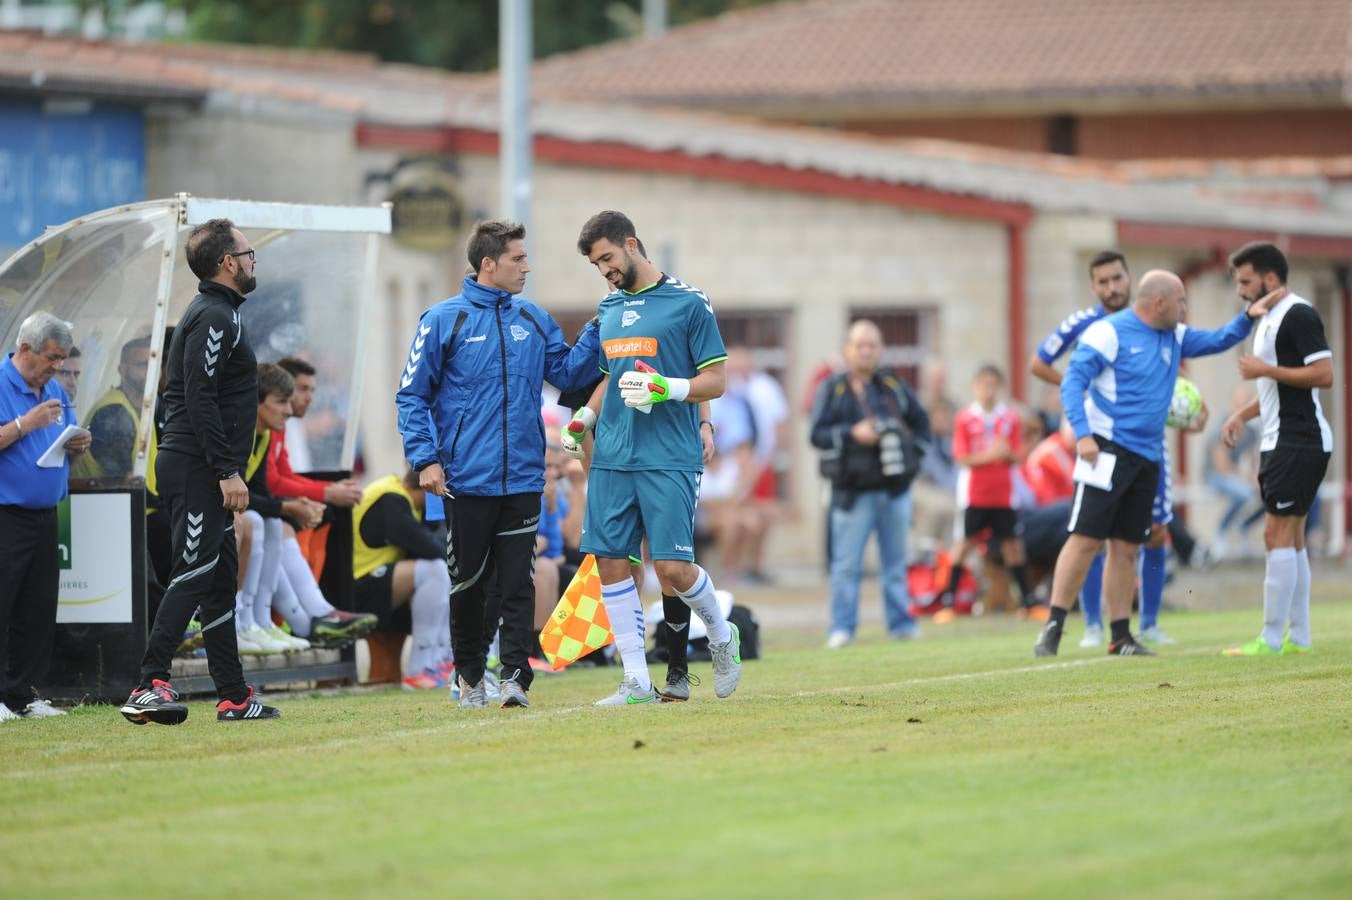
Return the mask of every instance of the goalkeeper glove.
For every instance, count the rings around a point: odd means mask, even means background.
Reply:
[[[596,415],[589,407],[583,406],[577,410],[573,417],[560,431],[561,446],[564,452],[573,458],[581,460],[584,456],[583,445],[587,432],[594,427],[596,420]]]
[[[628,407],[648,412],[653,404],[670,400],[684,401],[688,396],[690,389],[689,379],[663,376],[640,359],[635,365],[635,369],[621,376],[619,384],[621,397]]]

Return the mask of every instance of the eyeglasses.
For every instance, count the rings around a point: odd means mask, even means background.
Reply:
[[[250,258],[251,262],[256,261],[256,251],[252,248],[248,250],[228,253],[227,252],[226,256],[236,257],[247,256]]]

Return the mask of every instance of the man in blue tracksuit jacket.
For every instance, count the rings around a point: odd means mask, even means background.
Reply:
[[[486,651],[501,616],[502,706],[524,708],[532,674],[528,661],[533,645],[534,588],[533,559],[544,480],[545,435],[540,411],[543,380],[564,391],[595,381],[600,346],[596,328],[589,324],[570,348],[555,320],[539,306],[520,297],[528,271],[524,226],[490,220],[477,226],[469,241],[468,256],[474,273],[466,276],[460,293],[423,313],[395,398],[406,459],[419,474],[423,490],[446,498],[447,556],[451,579],[451,638],[463,708],[486,707],[484,676]],[[489,578],[496,579],[501,609],[487,609]]]
[[[1156,269],[1142,276],[1132,306],[1094,322],[1081,336],[1061,385],[1062,406],[1076,433],[1078,458],[1093,466],[1101,453],[1115,458],[1107,489],[1078,480],[1068,529],[1073,532],[1058,557],[1054,577],[1051,615],[1034,647],[1036,656],[1056,656],[1066,616],[1082,586],[1090,562],[1107,540],[1108,550],[1104,581],[1111,630],[1110,655],[1154,655],[1132,637],[1129,627],[1138,548],[1149,537],[1166,421],[1181,359],[1214,354],[1232,347],[1248,335],[1253,320],[1263,315],[1272,298],[1266,296],[1218,330],[1193,329],[1180,323],[1186,308],[1186,289],[1174,274]]]

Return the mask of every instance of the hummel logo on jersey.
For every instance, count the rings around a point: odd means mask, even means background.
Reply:
[[[482,342],[486,340],[486,334],[482,334],[475,336],[469,337],[464,340],[464,343]]]
[[[636,323],[640,318],[640,314],[632,310],[624,310],[621,319],[621,327],[628,327]]]
[[[1277,510],[1282,510],[1288,508],[1294,505],[1295,501],[1288,501],[1284,502],[1279,502],[1275,504]]]
[[[681,552],[693,552],[693,548],[689,546],[681,545],[678,544],[673,546],[675,550]]]
[[[646,299],[636,299],[634,300],[625,300],[623,304],[626,307],[637,306],[641,306],[645,305]]]
[[[426,337],[431,331],[430,325],[420,322],[417,335],[415,336],[414,345],[410,352],[410,356],[401,380],[401,388],[407,388],[412,382],[422,355],[422,351],[425,344]]]
[[[206,342],[204,370],[208,376],[214,376],[216,367],[219,357],[224,331],[208,326],[208,337]]]

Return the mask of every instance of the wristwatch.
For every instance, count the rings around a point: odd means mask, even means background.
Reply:
[[[711,434],[716,433],[716,429],[714,424],[712,420],[706,420],[700,420],[699,425],[701,427],[707,425],[711,428]]]

